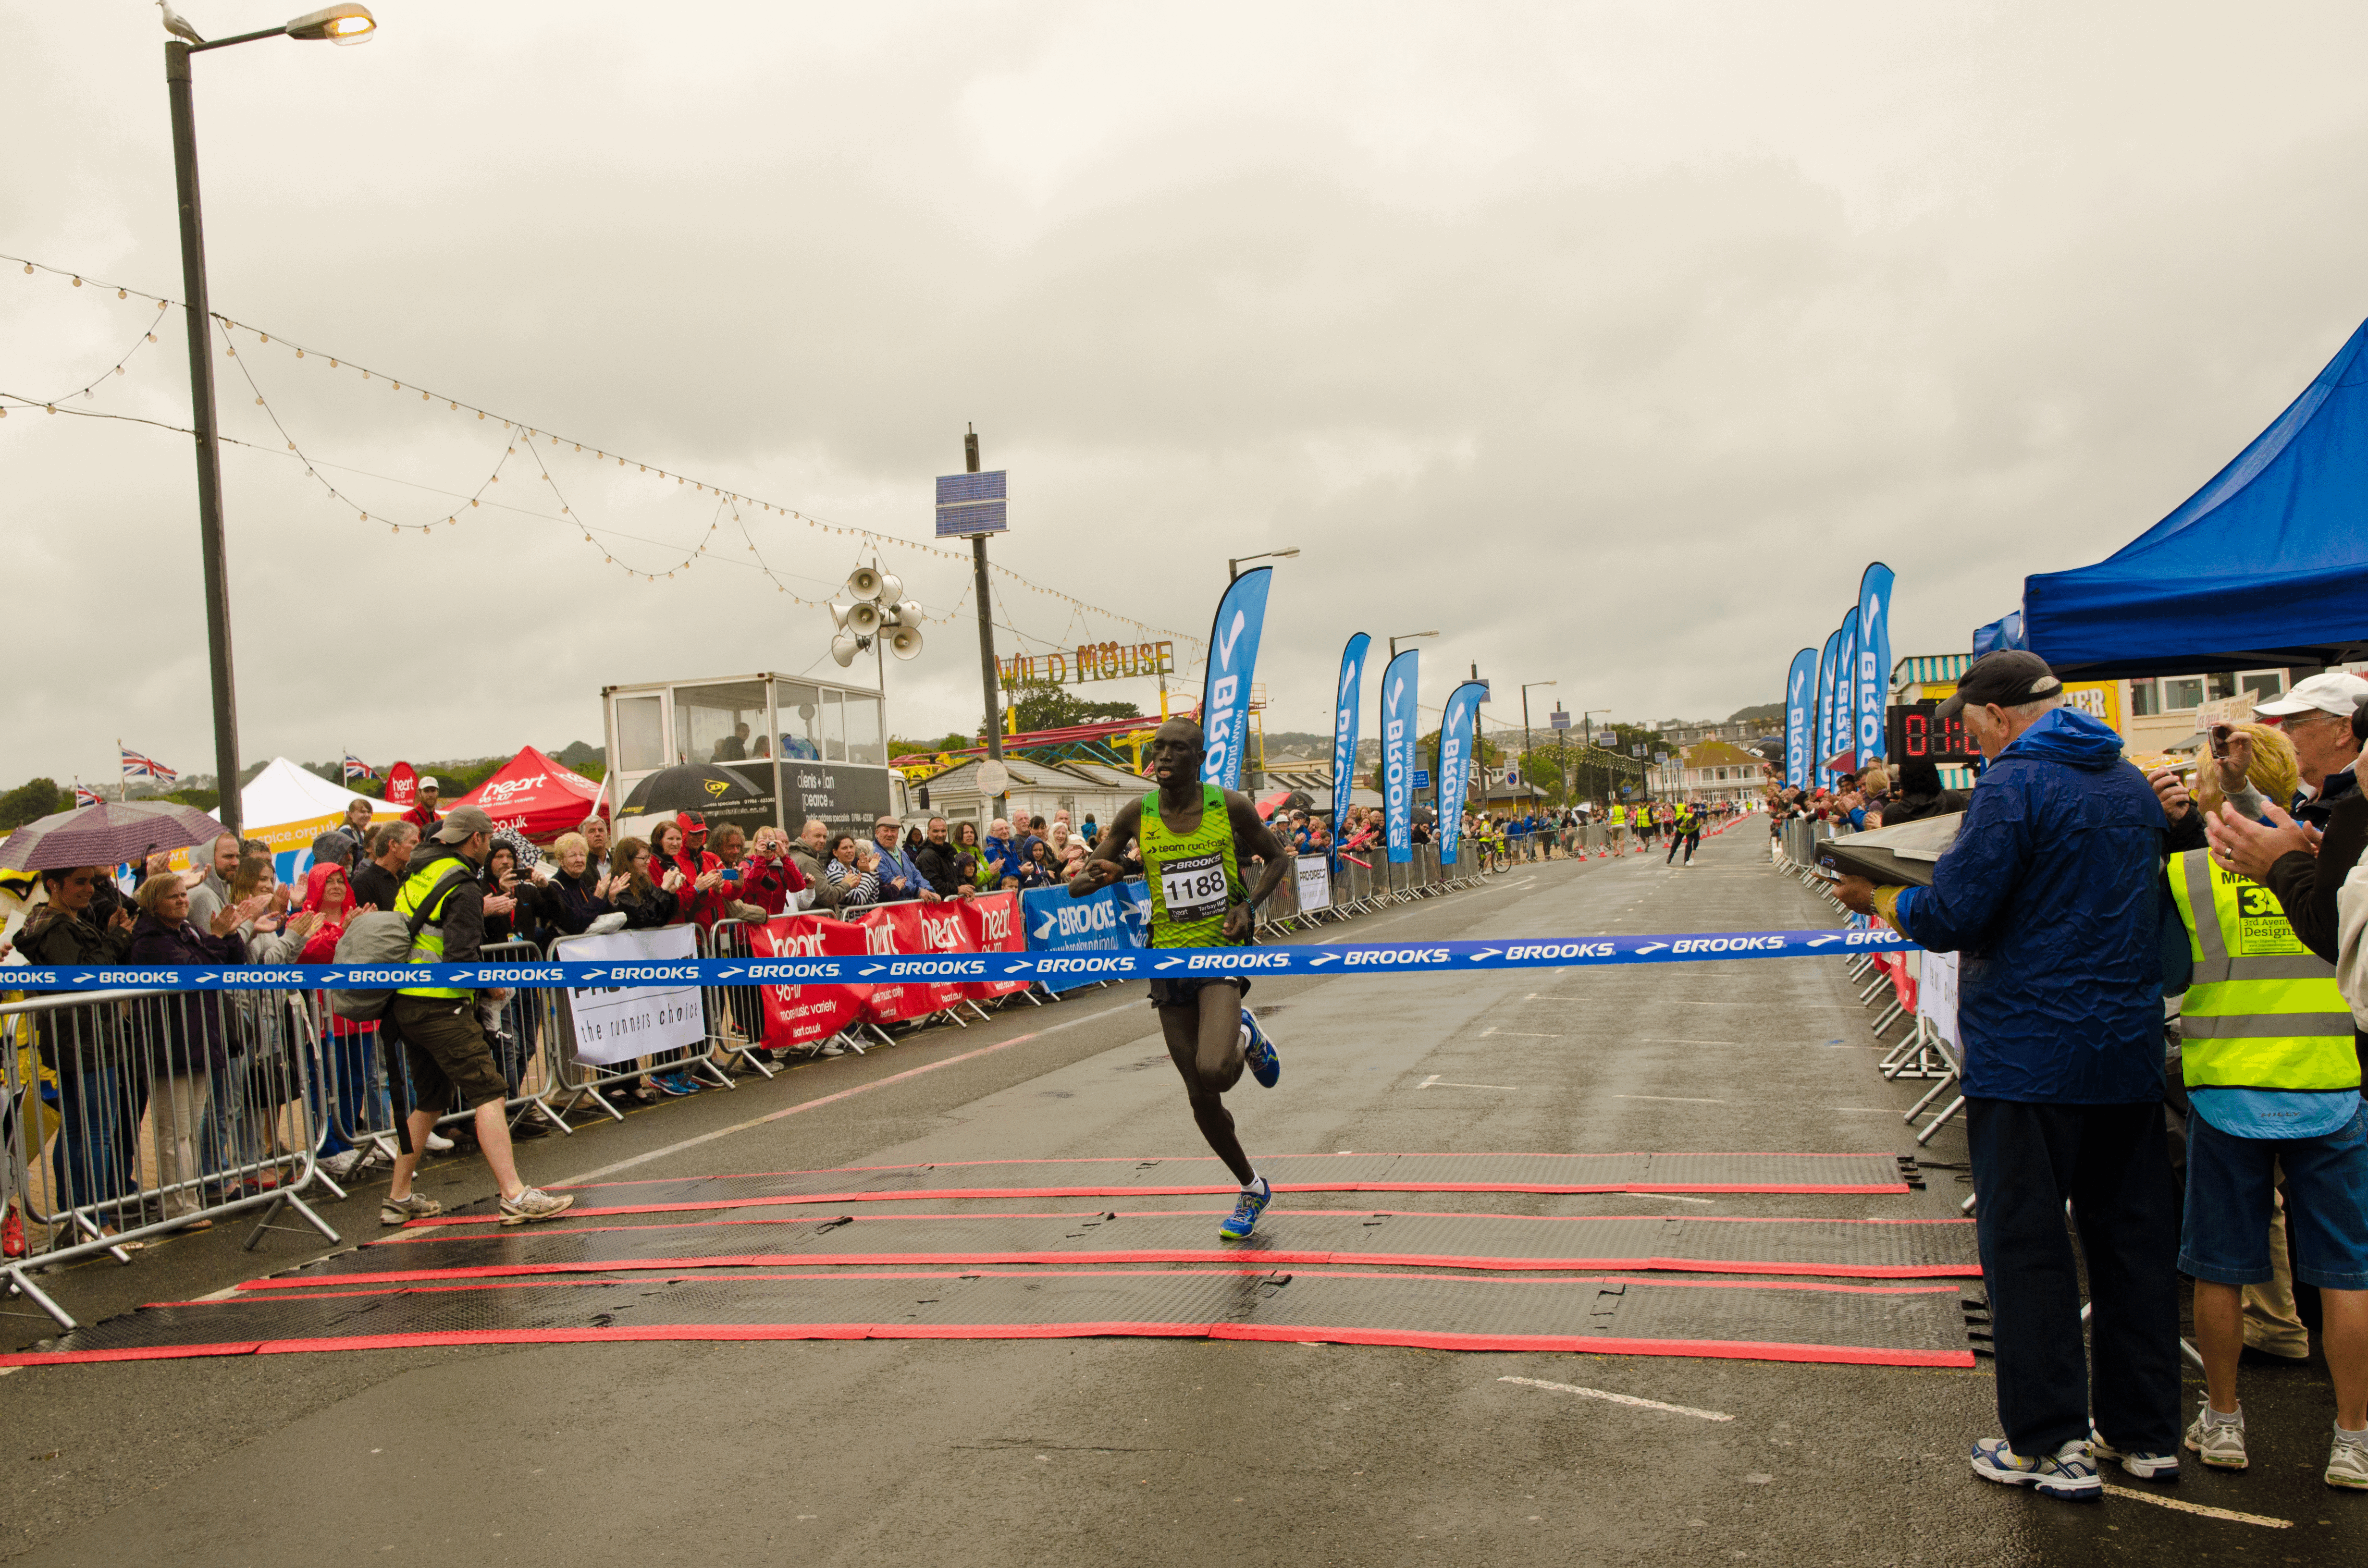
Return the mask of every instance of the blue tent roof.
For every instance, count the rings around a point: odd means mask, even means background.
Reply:
[[[2198,492],[2139,538],[2094,566],[2026,577],[2019,632],[2002,621],[1975,633],[1996,644],[2028,646],[2061,673],[2087,678],[2338,663],[2368,656],[2368,324],[2363,324],[2305,391],[2265,431]]]

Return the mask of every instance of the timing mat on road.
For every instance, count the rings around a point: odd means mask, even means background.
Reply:
[[[1912,1158],[1889,1154],[1616,1153],[1357,1153],[1268,1156],[1258,1165],[1277,1192],[1616,1194],[1646,1193],[1904,1194],[1916,1172]],[[1172,1195],[1231,1195],[1238,1187],[1213,1156],[977,1162],[766,1173],[562,1187],[578,1197],[577,1215],[598,1216],[735,1210],[776,1205],[907,1200],[1019,1199]],[[499,1219],[488,1204],[484,1212],[454,1214],[421,1223],[431,1225],[485,1225]]]
[[[1697,1216],[1555,1216],[1271,1209],[1247,1243],[1222,1244],[1214,1233],[1224,1210],[976,1214],[905,1213],[741,1217],[642,1224],[565,1221],[490,1233],[420,1225],[287,1275],[245,1282],[243,1292],[315,1289],[325,1281],[406,1282],[519,1276],[700,1268],[1259,1263],[1268,1266],[1367,1266],[1508,1271],[1619,1269],[1871,1278],[1969,1278],[1979,1274],[1971,1220],[1731,1219]]]
[[[1484,1351],[1554,1351],[1956,1368],[1973,1366],[1957,1286],[1941,1284],[1863,1286],[1604,1278],[1524,1279],[1385,1273],[1297,1273],[1266,1267],[1184,1270],[737,1274],[486,1282],[358,1290],[333,1276],[304,1280],[315,1289],[154,1306],[65,1336],[55,1350],[0,1356],[0,1365],[27,1365],[401,1347],[631,1341],[842,1339],[989,1339],[1133,1336],[1338,1343]]]

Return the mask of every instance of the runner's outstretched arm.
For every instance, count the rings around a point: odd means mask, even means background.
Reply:
[[[1141,801],[1127,801],[1100,837],[1097,846],[1088,852],[1066,885],[1071,898],[1082,898],[1123,881],[1128,873],[1121,858],[1127,846],[1135,841],[1140,828]]]

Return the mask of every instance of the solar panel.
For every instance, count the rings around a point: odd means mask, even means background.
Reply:
[[[943,538],[1008,531],[1006,480],[1008,470],[939,476],[936,480],[936,536]]]

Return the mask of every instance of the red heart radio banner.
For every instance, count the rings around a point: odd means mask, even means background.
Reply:
[[[853,922],[809,915],[780,915],[747,931],[754,956],[760,960],[879,956],[921,957],[1026,950],[1016,893],[931,903],[904,903],[873,908]],[[882,983],[760,983],[765,1044],[772,1049],[801,1046],[828,1038],[859,1020],[885,1025],[928,1017],[970,1000],[986,1000],[1027,988],[1027,979],[942,980],[923,976]]]

